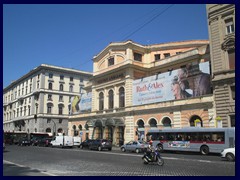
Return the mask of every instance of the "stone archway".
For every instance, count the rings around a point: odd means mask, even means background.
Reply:
[[[200,122],[198,123],[202,126],[200,127],[203,127],[203,123],[201,118],[197,115],[193,115],[190,119],[189,121],[190,125],[190,127],[195,127],[196,125],[196,120]]]
[[[157,128],[157,122],[155,118],[151,118],[149,121],[150,128]]]
[[[171,128],[172,127],[171,120],[169,117],[164,117],[162,120],[163,127],[166,128]]]

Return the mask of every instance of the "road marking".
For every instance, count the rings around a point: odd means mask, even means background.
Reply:
[[[34,169],[37,170],[41,173],[51,176],[57,176],[57,175],[43,171],[44,170],[37,169],[35,168],[33,169],[31,168],[30,167],[15,163],[5,160],[3,160],[3,163],[14,165],[18,166],[19,167],[29,168],[32,170],[34,170]]]

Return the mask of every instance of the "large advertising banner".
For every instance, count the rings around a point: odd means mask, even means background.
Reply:
[[[185,67],[180,69],[174,70],[167,72],[144,78],[135,80],[133,83],[133,105],[137,105],[153,103],[173,100],[176,99],[183,99],[191,97],[195,97],[205,95],[211,93],[211,84],[209,66],[209,62],[206,62],[198,64],[189,64]]]
[[[81,96],[79,95],[72,98],[71,105],[71,114],[78,114],[82,112],[91,111],[92,97],[92,93],[90,92],[88,93],[82,94]]]

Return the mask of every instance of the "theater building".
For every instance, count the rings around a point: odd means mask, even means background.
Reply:
[[[117,42],[111,43],[93,58],[93,76],[89,83],[85,86],[86,96],[80,94],[74,103],[72,103],[72,116],[70,116],[68,123],[68,134],[77,136],[81,135],[83,140],[87,139],[104,138],[112,140],[114,145],[120,145],[134,139],[144,138],[149,129],[178,128],[194,126],[200,126],[204,128],[215,127],[216,125],[211,82],[211,66],[208,40],[194,40],[148,45],[142,45],[129,40],[125,42]]]

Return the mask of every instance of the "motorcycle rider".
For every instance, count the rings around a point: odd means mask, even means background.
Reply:
[[[146,154],[147,158],[149,158],[151,161],[154,156],[155,149],[153,145],[153,141],[151,140],[150,139],[149,144],[147,148]]]

